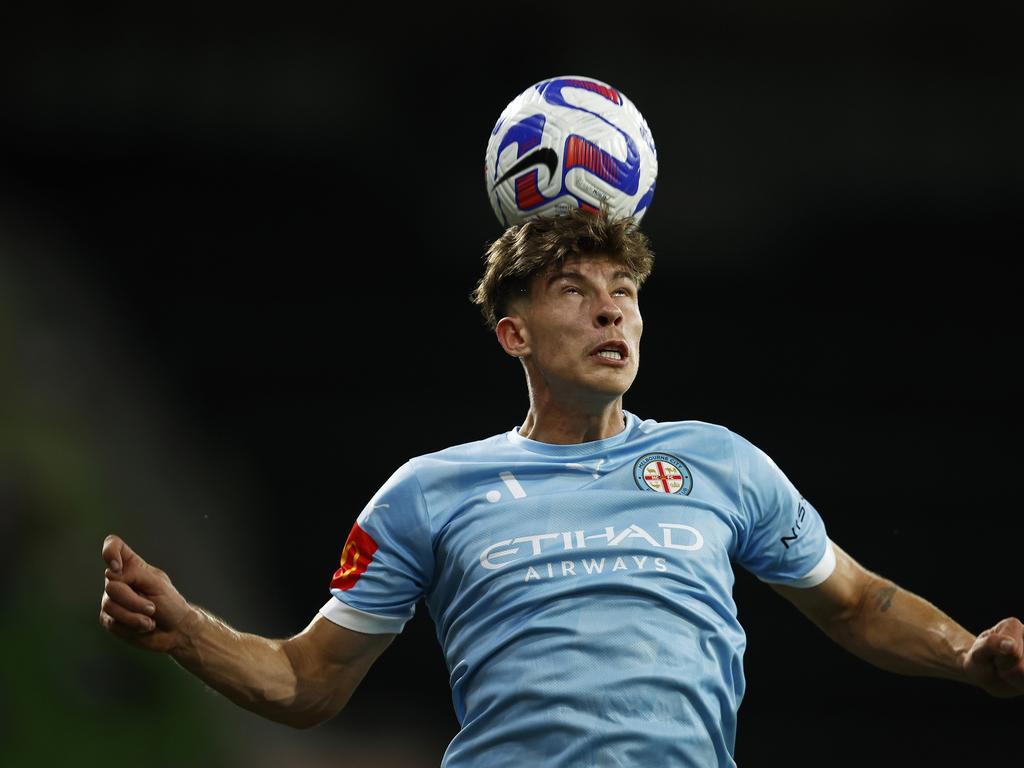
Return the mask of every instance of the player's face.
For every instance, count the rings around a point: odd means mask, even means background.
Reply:
[[[585,256],[568,260],[558,269],[534,276],[528,306],[524,314],[530,342],[529,364],[540,373],[545,386],[571,393],[582,389],[601,396],[621,396],[631,385],[638,371],[639,345],[643,324],[638,305],[638,288],[621,263],[604,256]]]

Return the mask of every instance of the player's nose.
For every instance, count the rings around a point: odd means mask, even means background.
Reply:
[[[596,316],[597,324],[601,327],[606,327],[610,325],[621,325],[623,317],[623,311],[615,304],[610,295],[602,297]]]

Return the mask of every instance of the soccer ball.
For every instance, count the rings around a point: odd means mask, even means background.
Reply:
[[[535,217],[560,215],[578,207],[597,212],[605,204],[611,217],[633,216],[638,223],[652,201],[657,173],[657,156],[654,141],[645,119],[624,94],[607,84],[589,77],[565,76],[540,81],[516,97],[502,112],[490,136],[485,157],[485,179],[490,202],[501,224],[507,227]]]

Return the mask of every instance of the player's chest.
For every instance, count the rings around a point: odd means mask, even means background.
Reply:
[[[710,565],[720,568],[732,549],[736,531],[736,515],[727,488],[678,456],[654,451],[627,460],[521,463],[507,467],[468,467],[462,481],[463,494],[447,510],[434,549],[446,572],[484,580],[506,574],[585,574],[606,569],[693,572]]]

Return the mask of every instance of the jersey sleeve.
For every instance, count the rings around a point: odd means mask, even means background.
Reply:
[[[430,522],[422,489],[409,462],[396,471],[367,504],[355,522],[343,547],[339,565],[330,583],[331,598],[319,612],[326,618],[343,627],[370,634],[399,633],[413,615],[417,601],[427,591],[434,567]]]
[[[734,560],[763,581],[805,588],[813,587],[827,579],[835,568],[835,555],[827,536],[824,523],[817,511],[799,492],[769,456],[739,435],[732,433],[737,468],[739,504],[742,517]]]

